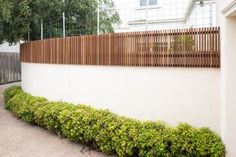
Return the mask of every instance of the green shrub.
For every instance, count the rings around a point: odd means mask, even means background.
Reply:
[[[40,105],[41,103],[45,103],[47,100],[44,98],[38,97],[34,97],[30,95],[23,92],[17,94],[13,97],[7,103],[6,101],[7,106],[6,108],[12,111],[17,117],[21,118],[26,121],[29,122],[34,123],[34,119],[35,115],[34,115],[36,110]]]
[[[14,96],[19,93],[21,93],[21,87],[17,86],[13,86],[5,90],[3,94],[4,94],[4,101],[5,107],[7,110],[9,106],[8,101]]]
[[[59,117],[60,112],[64,110],[69,107],[74,107],[70,104],[68,104],[60,102],[50,102],[44,103],[43,101],[34,111],[34,119],[35,123],[39,125],[40,126],[44,127],[49,130],[56,133],[57,134],[61,136],[63,136],[61,133],[61,125]]]
[[[207,128],[195,128],[187,124],[180,124],[174,128],[168,126],[162,122],[151,122],[153,121],[144,122],[119,116],[110,112],[107,110],[100,110],[84,105],[77,105],[61,102],[48,102],[45,98],[35,97],[22,91],[19,87],[11,87],[4,92],[5,104],[6,108],[10,110],[18,117],[28,122],[36,124],[72,141],[85,144],[91,147],[107,154],[117,154],[124,157],[129,156],[156,157],[156,156],[165,157],[225,157],[225,148],[223,143],[219,136]]]

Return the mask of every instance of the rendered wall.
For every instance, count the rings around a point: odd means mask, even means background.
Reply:
[[[236,118],[236,91],[235,93],[236,85],[235,81],[236,79],[236,23],[236,15],[234,14],[236,11],[236,7],[229,4],[234,4],[231,2],[236,2],[235,0],[218,0],[217,6],[218,6],[217,12],[218,12],[217,20],[221,28],[221,85],[221,99],[222,97],[221,108],[222,115],[221,122],[221,132],[222,138],[226,145],[227,157],[236,157],[236,124],[235,120]],[[232,13],[229,17],[228,15],[224,13],[225,8],[232,8],[227,10]]]
[[[99,108],[109,109],[113,112],[130,117],[146,120],[163,120],[170,124],[176,124],[179,122],[187,122],[198,127],[207,126],[213,129],[219,133],[220,131],[220,70],[211,68],[155,68],[139,67],[103,66],[69,65],[38,64],[28,63],[22,63],[22,88],[27,92],[53,100],[87,104]]]

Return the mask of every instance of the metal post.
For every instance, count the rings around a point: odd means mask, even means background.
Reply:
[[[146,32],[148,28],[148,0],[146,0]]]
[[[101,34],[100,33],[99,27],[100,23],[100,11],[99,0],[97,0],[97,35]]]
[[[210,5],[210,25],[212,28],[213,22],[213,1],[211,0]]]
[[[30,40],[30,31],[28,29],[28,43]]]
[[[43,40],[43,20],[41,20],[41,40]]]
[[[66,37],[65,26],[65,12],[63,12],[63,37],[65,38]],[[65,0],[62,1],[65,2]]]
[[[28,43],[30,40],[30,23],[28,23],[28,29],[29,29],[27,33],[28,37]]]

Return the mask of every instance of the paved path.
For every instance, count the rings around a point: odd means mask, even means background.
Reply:
[[[3,108],[3,98],[2,94],[5,88],[9,87],[15,84],[19,85],[19,82],[14,84],[0,85],[0,157],[107,157],[103,154],[95,151],[90,150],[82,145],[70,142],[65,139],[61,139],[55,135],[44,129],[36,126],[33,126],[13,116],[13,114]]]

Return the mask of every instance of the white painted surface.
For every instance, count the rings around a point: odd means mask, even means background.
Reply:
[[[146,20],[148,21],[148,25],[147,30],[151,30],[174,29],[180,28],[199,27],[205,27],[216,26],[216,14],[215,10],[216,10],[215,0],[204,0],[204,5],[202,6],[199,5],[199,0],[157,0],[157,5],[153,6],[149,6],[146,11],[146,7],[140,7],[140,0],[113,0],[121,19],[121,23],[122,23],[119,27],[115,29],[115,32],[146,31]]]
[[[187,122],[197,127],[206,126],[210,127],[219,133],[220,131],[220,73],[219,69],[197,68],[158,68],[136,67],[95,66],[75,65],[58,65],[22,63],[22,89],[34,95],[46,97],[50,100],[59,100],[69,102],[88,104],[97,108],[102,108],[109,109],[113,112],[130,117],[146,120],[163,120],[170,124],[175,124],[179,122]]]
[[[222,97],[221,106],[221,134],[226,146],[227,153],[227,157],[236,157],[236,148],[235,150],[236,142],[236,127],[235,123],[236,115],[236,81],[235,83],[236,77],[236,43],[236,17],[229,17],[227,12],[224,14],[223,12],[227,7],[230,8],[230,4],[232,4],[233,0],[218,0],[217,7],[218,5],[217,14],[218,12],[218,17],[217,21],[221,28],[221,99]]]
[[[9,45],[8,43],[4,43],[0,45],[0,52],[18,52],[19,54],[20,49],[19,44],[13,45]]]

